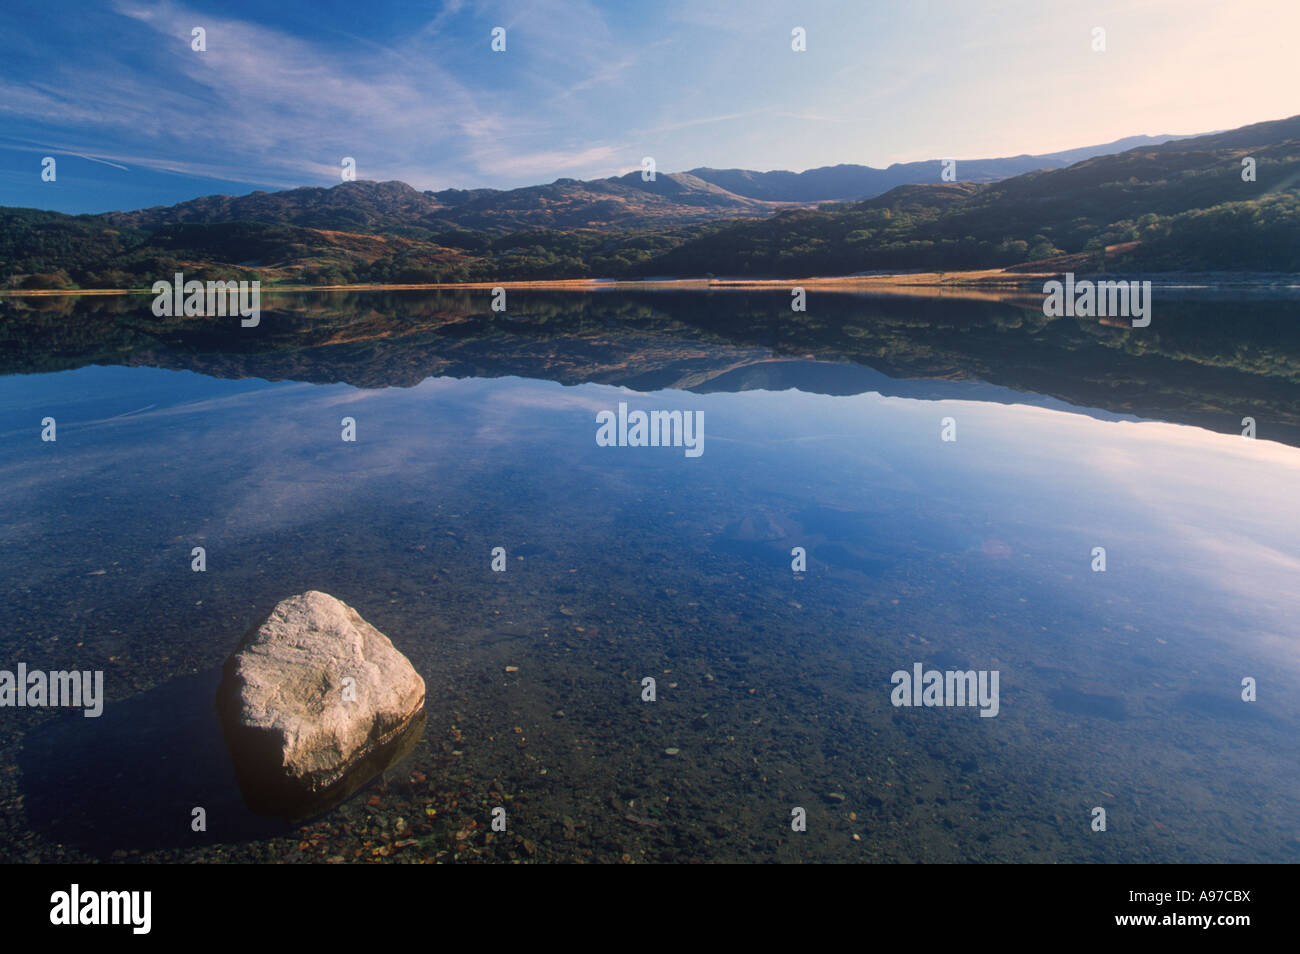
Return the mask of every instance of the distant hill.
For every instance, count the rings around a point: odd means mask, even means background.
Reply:
[[[893,269],[950,270],[1004,267],[1076,253],[1096,252],[1094,267],[1170,270],[1300,271],[1300,120],[1299,116],[1205,136],[1181,139],[1086,159],[1062,169],[1035,171],[991,184],[960,183],[901,186],[866,201],[784,212],[766,220],[727,223],[706,228],[656,259],[654,265],[664,274],[709,272],[720,275],[830,275]],[[1243,158],[1255,160],[1255,181],[1242,180]],[[1108,246],[1123,246],[1123,258],[1105,262],[1102,252]]]
[[[550,184],[507,190],[474,190],[465,194],[454,189],[431,194],[445,204],[444,220],[455,227],[495,231],[540,228],[574,229],[578,228],[625,229],[664,228],[734,217],[763,217],[785,206],[739,195],[686,173],[659,173],[653,181],[643,182],[639,172],[621,177],[586,181],[564,178]]]
[[[400,181],[377,182],[360,180],[331,187],[306,187],[272,193],[259,191],[245,196],[208,196],[173,205],[130,212],[105,213],[101,218],[116,226],[155,230],[167,225],[247,222],[344,231],[425,234],[434,231],[469,229],[499,232],[536,228],[639,228],[671,226],[745,215],[762,217],[783,206],[739,196],[689,175],[660,174],[653,183],[642,183],[639,175],[588,182],[564,178],[553,183],[505,191],[488,189],[421,192]]]
[[[884,169],[851,164],[822,167],[799,173],[784,171],[761,172],[739,169],[722,170],[703,168],[689,170],[689,175],[721,187],[737,195],[774,202],[821,202],[857,200],[874,197],[901,185],[941,182],[942,159],[894,164]],[[1183,137],[1161,136],[1132,136],[1109,143],[1046,154],[990,159],[959,160],[956,165],[957,178],[962,182],[989,183],[1036,170],[1063,168],[1093,156],[1122,152],[1136,147],[1162,144]]]

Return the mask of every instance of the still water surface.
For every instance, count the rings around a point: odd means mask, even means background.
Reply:
[[[1294,303],[1193,301],[1158,314],[1149,333],[1046,318],[1016,304],[813,296],[807,317],[790,316],[785,295],[515,294],[504,318],[466,295],[287,296],[265,311],[260,329],[160,327],[143,302],[75,303],[50,312],[0,303],[6,377],[0,377],[0,654],[4,667],[105,670],[107,702],[101,719],[50,710],[0,709],[0,853],[7,859],[366,860],[1254,862],[1300,860],[1297,733],[1300,487],[1295,346],[1281,329]],[[414,754],[336,811],[295,829],[249,816],[237,795],[212,709],[218,669],[241,635],[282,598],[313,588],[347,601],[409,657],[428,684],[429,725]],[[891,674],[914,667],[999,672],[1000,709],[893,707]],[[703,412],[705,449],[596,446],[597,412],[634,409]],[[1244,440],[1236,421],[1254,409],[1260,438]],[[507,807],[509,831],[490,832],[490,810]],[[193,806],[206,808],[208,832],[190,831]],[[57,442],[39,440],[44,416],[57,419]],[[491,572],[492,548],[506,548],[508,571]],[[206,548],[207,572],[190,570],[194,546]],[[1258,680],[1258,701],[1242,701],[1244,677]],[[807,810],[807,832],[790,830],[795,807]],[[656,679],[657,701],[641,701],[644,677]],[[341,440],[342,418],[356,420],[356,442]],[[794,547],[806,549],[806,571],[791,570]],[[1091,830],[1096,807],[1106,809],[1106,832]]]

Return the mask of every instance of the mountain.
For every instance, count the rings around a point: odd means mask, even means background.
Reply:
[[[815,204],[744,196],[705,175],[756,194],[788,196],[863,187],[862,167],[845,166],[799,174],[699,171],[642,178],[639,173],[588,182],[568,179],[522,189],[421,192],[401,182],[358,182],[236,197],[216,196],[135,212],[74,216],[24,209],[0,209],[0,280],[10,288],[140,287],[179,270],[199,279],[242,278],[306,284],[487,282],[590,277],[619,278],[720,275],[783,278],[905,270],[946,271],[986,269],[1300,272],[1300,116],[1208,135],[1144,144],[1120,153],[1091,156],[1062,168],[1041,168],[992,182],[970,181],[980,162],[958,162],[956,182],[935,181],[938,166],[912,163],[903,173],[925,177],[859,201]],[[1254,160],[1256,178],[1243,180],[1242,160]]]
[[[653,181],[643,181],[639,172],[615,178],[595,180],[558,179],[554,183],[508,190],[443,191],[431,194],[448,205],[444,217],[448,223],[463,228],[494,231],[545,228],[573,229],[577,228],[626,229],[664,228],[726,218],[767,216],[785,205],[739,195],[687,173],[658,173]]]
[[[643,180],[640,172],[596,180],[559,179],[551,183],[507,190],[485,189],[419,192],[403,182],[346,182],[331,188],[305,187],[273,193],[258,191],[245,196],[207,196],[171,206],[105,214],[102,218],[116,227],[156,230],[166,225],[252,222],[339,231],[414,234],[461,229],[497,232],[533,229],[639,229],[682,226],[721,219],[767,216],[782,208],[873,197],[900,185],[941,182],[941,160],[890,165],[886,170],[859,165],[840,165],[801,172],[697,169],[682,173],[658,173],[652,181]],[[1074,161],[1133,145],[1153,145],[1175,137],[1140,137],[1048,155],[959,161],[957,175],[962,182],[989,183],[1034,170],[1060,168]]]
[[[1083,264],[1092,269],[1300,271],[1300,115],[1286,119],[1089,158],[1062,169],[1035,171],[991,184],[961,183],[901,186],[869,200],[780,213],[763,221],[739,221],[706,228],[655,259],[658,274],[699,273],[764,276],[839,275],[874,270],[962,270],[999,268],[1087,253]],[[1254,159],[1255,179],[1243,180],[1243,159]],[[1105,259],[1109,248],[1117,249],[1119,258]]]
[[[816,168],[799,173],[784,171],[761,172],[739,169],[692,168],[688,174],[742,196],[774,202],[811,203],[858,200],[874,197],[901,185],[941,182],[942,160],[892,164],[885,169],[849,164]],[[961,182],[989,183],[1036,170],[1063,168],[1093,156],[1120,152],[1139,147],[1157,145],[1184,137],[1162,136],[1132,136],[1109,143],[1040,155],[1028,155],[993,159],[957,160],[956,176]]]
[[[505,191],[488,189],[421,192],[402,182],[352,181],[332,187],[305,187],[273,193],[258,191],[245,196],[207,196],[170,206],[104,214],[100,218],[116,227],[156,230],[168,225],[249,222],[339,231],[415,234],[461,229],[501,232],[534,229],[612,228],[623,229],[676,225],[723,218],[767,215],[783,205],[734,195],[715,185],[686,174],[660,174],[654,182],[642,183],[639,174],[587,182],[573,179]]]

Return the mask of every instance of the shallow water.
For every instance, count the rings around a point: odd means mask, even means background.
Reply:
[[[511,321],[464,295],[286,296],[257,329],[157,327],[143,303],[75,304],[47,313],[1,304],[8,376],[1,377],[0,668],[104,669],[107,700],[101,719],[51,710],[1,708],[0,845],[7,860],[366,860],[1254,862],[1300,860],[1296,640],[1300,457],[1291,302],[1185,302],[1158,314],[1148,337],[999,304],[818,296],[796,322],[783,295],[512,294]],[[241,805],[212,711],[218,669],[241,635],[282,598],[312,588],[339,596],[388,636],[427,680],[429,717],[424,742],[385,778],[329,814],[295,828],[251,817]],[[704,412],[704,454],[690,459],[680,447],[597,447],[597,411],[629,408]],[[892,706],[891,674],[914,666],[1000,673],[1000,709]],[[1235,421],[1256,408],[1260,440],[1243,440]],[[208,832],[190,831],[192,807],[207,809]],[[507,808],[508,831],[488,830],[496,805]],[[39,440],[44,416],[57,419],[57,442]],[[193,546],[206,547],[207,572],[190,570]],[[1242,678],[1258,680],[1258,702],[1242,701]],[[808,831],[791,831],[792,808],[806,809]],[[792,571],[792,547],[807,549],[807,571]],[[355,418],[357,441],[341,440],[341,418]],[[657,701],[641,701],[644,677],[657,680]],[[491,571],[496,546],[507,550],[508,571]],[[1106,548],[1106,572],[1093,572],[1093,547]],[[1107,831],[1092,831],[1094,808],[1106,809]]]

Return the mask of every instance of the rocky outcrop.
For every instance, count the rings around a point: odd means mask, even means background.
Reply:
[[[392,643],[348,605],[327,594],[313,590],[281,601],[262,623],[248,632],[225,664],[216,704],[238,783],[252,812],[295,819],[308,817],[336,806],[386,767],[405,757],[418,741],[424,726],[425,682]]]

